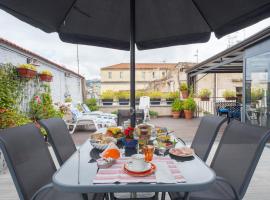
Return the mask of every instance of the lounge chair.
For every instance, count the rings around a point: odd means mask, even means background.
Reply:
[[[172,200],[190,199],[191,200],[239,200],[243,199],[253,174],[257,165],[266,143],[270,137],[270,131],[264,128],[243,123],[233,120],[227,127],[222,137],[210,167],[216,172],[217,178],[213,185],[208,190],[186,194],[178,192],[170,192],[169,194]]]
[[[93,127],[97,130],[102,127],[103,127],[103,124],[100,120],[98,123],[98,116],[94,115],[83,115],[79,110],[75,108],[71,108],[70,110],[72,114],[72,122],[66,123],[69,129],[71,125],[72,127],[70,134],[73,134],[77,126],[84,126]]]
[[[52,177],[56,170],[55,165],[40,131],[35,125],[31,123],[23,126],[1,130],[0,133],[0,147],[3,152],[6,161],[11,175],[20,199],[23,200],[46,200],[50,199],[57,200],[83,200],[82,194],[61,192],[54,187],[52,183]],[[102,200],[104,196],[99,197],[99,195],[92,193],[87,196],[88,200],[96,199]]]
[[[85,104],[81,104],[81,106],[85,114],[97,114],[107,119],[111,119],[115,120],[117,119],[117,115],[109,113],[105,113],[101,111],[91,111],[87,105]]]

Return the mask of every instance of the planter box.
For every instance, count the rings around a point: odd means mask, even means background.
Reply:
[[[113,99],[102,99],[103,106],[104,105],[112,105],[113,103]]]
[[[189,95],[187,90],[185,91],[181,91],[182,97],[184,99],[188,98]]]
[[[225,97],[225,100],[236,100],[236,97]]]
[[[208,97],[200,97],[200,100],[203,101],[209,101],[210,98]]]
[[[37,74],[37,72],[33,70],[22,68],[17,68],[18,73],[20,77],[27,78],[32,78],[36,76]]]
[[[166,99],[166,103],[167,105],[171,105],[173,103],[174,99]]]
[[[160,105],[161,99],[160,98],[158,99],[150,99],[151,106],[152,105]]]
[[[119,99],[119,105],[129,105],[129,99]]]
[[[52,76],[45,74],[39,74],[39,77],[41,81],[50,82],[52,81],[53,76]]]

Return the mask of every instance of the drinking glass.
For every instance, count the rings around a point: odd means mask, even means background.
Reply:
[[[154,146],[152,145],[147,145],[145,146],[144,146],[143,150],[145,158],[146,163],[147,162],[151,162],[153,158],[154,150]]]

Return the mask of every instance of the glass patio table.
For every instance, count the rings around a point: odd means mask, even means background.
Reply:
[[[98,170],[97,163],[93,160],[95,160],[96,153],[89,141],[87,140],[58,170],[53,177],[53,182],[56,188],[62,191],[66,192],[89,193],[99,193],[122,192],[188,192],[204,190],[210,187],[210,186],[215,180],[216,175],[202,160],[195,155],[192,159],[176,160],[178,167],[186,181],[182,183],[128,183],[98,184],[92,183]],[[179,141],[176,145],[176,147],[184,146],[182,142]]]

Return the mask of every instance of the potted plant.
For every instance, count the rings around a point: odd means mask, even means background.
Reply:
[[[209,101],[210,95],[211,95],[211,91],[210,90],[205,88],[206,89],[201,89],[199,93],[199,98],[200,96],[201,101]]]
[[[162,93],[158,91],[153,91],[149,93],[150,101],[151,105],[160,105],[161,100],[162,96]]]
[[[104,92],[101,94],[101,97],[103,105],[112,105],[113,103],[114,92],[112,90],[108,90]]]
[[[166,103],[167,105],[171,105],[175,99],[179,98],[179,92],[170,92],[166,94],[165,95]]]
[[[39,75],[39,77],[41,81],[50,82],[52,81],[53,76],[51,72],[47,70],[43,70]]]
[[[223,93],[223,98],[224,96],[225,100],[235,100],[236,98],[236,92],[231,90],[225,90]]]
[[[19,75],[20,76],[24,78],[32,78],[36,76],[37,74],[37,70],[35,66],[30,64],[23,64],[18,67],[17,66],[17,70]]]
[[[119,105],[128,105],[129,103],[129,97],[130,95],[128,91],[119,91],[118,93],[117,91],[117,96],[119,103]]]
[[[189,98],[185,100],[184,99],[183,106],[185,117],[185,119],[191,119],[193,118],[193,114],[196,108],[196,103],[193,98]]]
[[[264,96],[264,90],[261,88],[252,88],[251,91],[251,102],[257,102],[258,100],[262,100],[262,99]]]
[[[179,118],[180,116],[180,114],[183,109],[183,102],[179,99],[175,99],[171,106],[171,109],[173,118]]]
[[[187,83],[183,83],[180,85],[180,89],[182,96],[182,98],[186,99],[187,97],[188,99],[188,88]]]
[[[150,117],[153,118],[157,118],[158,116],[158,112],[151,110],[149,112]]]

